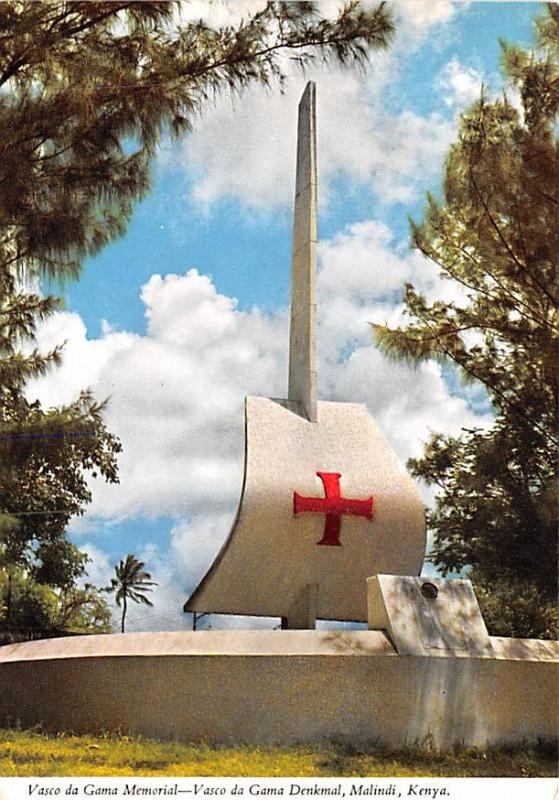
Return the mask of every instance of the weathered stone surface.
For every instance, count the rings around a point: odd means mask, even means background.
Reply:
[[[481,747],[498,743],[556,738],[559,649],[554,642],[522,642],[522,659],[496,649],[493,657],[439,657],[441,650],[429,656],[398,656],[383,633],[371,631],[234,631],[92,636],[36,642],[0,648],[0,725],[20,723],[24,728],[40,724],[41,729],[83,732],[115,731],[158,738],[233,744],[316,742],[344,738],[354,743],[373,741],[395,747],[415,743],[444,748],[458,743]]]
[[[298,413],[302,413],[312,422],[316,421],[317,384],[316,371],[316,307],[315,292],[316,270],[317,227],[316,117],[315,83],[309,82],[302,97],[299,107],[297,150],[296,185],[293,228],[292,261],[291,313],[288,399],[295,407]]]
[[[246,453],[244,490],[233,531],[213,566],[185,606],[186,610],[284,617],[289,617],[308,584],[318,584],[316,610],[318,618],[367,621],[366,578],[375,573],[418,575],[423,562],[425,543],[424,509],[420,495],[363,405],[318,402],[317,423],[311,423],[277,402],[264,398],[246,398]],[[319,546],[325,527],[325,513],[294,514],[294,492],[323,499],[325,490],[317,471],[341,473],[340,484],[344,498],[373,498],[373,518],[343,515],[341,519],[340,546]]]
[[[319,655],[323,656],[348,655],[358,652],[364,655],[395,654],[395,650],[383,632],[375,631],[291,631],[205,630],[192,632],[159,632],[76,636],[17,643],[0,647],[0,665],[12,662],[33,662],[52,659],[82,659],[102,657],[159,656],[276,656],[280,655],[301,656]]]
[[[368,579],[368,621],[370,630],[386,630],[399,655],[490,656],[494,651],[470,581],[461,579],[424,578],[378,574]]]

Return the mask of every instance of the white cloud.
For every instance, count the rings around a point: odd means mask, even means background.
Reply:
[[[405,247],[395,245],[392,233],[386,225],[377,221],[366,221],[353,224],[319,245],[321,268],[318,284],[319,294],[318,301],[321,321],[320,348],[323,358],[339,363],[339,352],[347,350],[348,344],[364,346],[370,351],[370,322],[395,325],[402,323],[401,289],[407,283],[411,283],[429,299],[437,298],[458,304],[464,301],[464,294],[459,284],[441,279],[439,268],[416,251],[411,252]]]
[[[81,581],[84,583],[91,583],[96,586],[101,587],[109,585],[114,572],[114,566],[111,564],[107,554],[96,545],[90,542],[80,544],[80,550],[86,553],[90,559],[86,565],[86,574]]]
[[[29,381],[28,394],[33,395],[39,393],[44,407],[70,403],[79,395],[80,390],[97,384],[108,360],[122,351],[131,347],[138,337],[134,334],[113,332],[109,327],[103,325],[103,336],[99,339],[88,339],[85,325],[78,314],[70,312],[58,312],[46,320],[40,327],[37,338],[38,347],[45,353],[64,342],[64,369],[52,371],[38,381]],[[114,384],[105,384],[104,389],[107,396],[112,394]]]
[[[130,611],[130,631],[136,625],[182,629],[187,623],[180,609],[188,590],[195,586],[229,532],[240,494],[243,465],[243,399],[246,394],[285,396],[288,329],[286,312],[267,317],[261,310],[239,311],[234,299],[219,293],[209,277],[192,270],[183,275],[153,275],[141,290],[149,327],[144,335],[115,332],[106,326],[98,339],[88,339],[82,320],[75,314],[61,312],[40,326],[37,344],[44,349],[65,338],[68,343],[61,368],[31,387],[29,393],[53,404],[70,401],[84,386],[90,385],[97,397],[111,396],[105,417],[109,429],[122,438],[119,486],[109,486],[97,480],[93,486],[94,499],[87,517],[75,525],[75,532],[94,536],[87,521],[169,516],[175,519],[169,553],[152,548],[141,554],[160,585],[154,594],[155,610]],[[320,246],[319,299],[319,390],[323,399],[366,403],[402,460],[419,455],[431,429],[453,434],[463,427],[488,421],[472,412],[463,398],[450,393],[438,366],[428,363],[415,370],[401,363],[391,363],[371,345],[369,321],[399,321],[402,310],[398,295],[401,284],[410,280],[430,297],[441,293],[460,300],[452,284],[441,283],[436,268],[422,257],[395,246],[389,229],[376,220],[352,225]],[[106,556],[93,545],[86,545],[94,560],[92,578],[104,584],[108,580]]]
[[[456,9],[456,4],[449,0],[392,0],[392,4],[397,11],[398,15],[412,27],[420,31],[426,32],[433,27],[449,21]]]
[[[204,575],[208,565],[213,562],[225,537],[228,533],[233,521],[231,513],[227,512],[218,513],[208,510],[189,519],[178,522],[171,530],[171,553],[185,576],[185,585],[193,589]]]
[[[436,81],[436,86],[444,95],[444,101],[446,105],[461,110],[466,108],[479,99],[483,77],[478,71],[471,67],[464,67],[455,56],[442,70]]]
[[[450,20],[456,6],[449,0],[395,0],[392,5],[396,21],[396,40],[387,51],[373,53],[364,75],[317,64],[310,69],[308,77],[318,83],[318,159],[322,202],[328,202],[332,181],[341,176],[369,189],[382,202],[407,202],[418,197],[429,179],[437,175],[453,132],[452,124],[441,114],[433,113],[422,116],[407,109],[393,114],[386,109],[386,89],[398,79],[400,58],[422,45],[428,32]],[[225,96],[218,98],[214,107],[207,109],[191,135],[162,154],[162,161],[175,171],[179,167],[188,177],[191,197],[205,213],[221,199],[232,200],[255,212],[292,204],[296,123],[295,112],[306,80],[284,55],[281,62],[288,78],[283,94],[253,85],[237,102]],[[233,23],[261,4],[247,2],[240,4],[196,4],[187,12],[195,17],[202,13],[213,24]],[[340,3],[319,3],[319,12],[333,17]]]
[[[216,26],[235,25],[248,16],[260,10],[266,5],[265,0],[214,0],[188,0],[188,2],[181,2],[178,11],[177,22],[186,24],[194,20],[203,19],[207,25]],[[456,11],[456,4],[450,0],[391,0],[390,5],[400,25],[413,27],[415,32],[420,31],[426,32],[434,26],[448,21]],[[343,0],[319,0],[315,4],[319,13],[326,18],[333,18],[344,5]],[[373,7],[379,4],[378,0],[361,0],[364,6]]]
[[[423,117],[410,111],[392,114],[383,110],[380,92],[386,78],[377,72],[365,82],[353,75],[331,72],[327,78],[313,75],[318,81],[317,115],[319,120],[318,155],[320,201],[328,201],[330,185],[335,178],[342,176],[370,189],[383,202],[404,202],[417,197],[424,188],[426,179],[437,174],[444,154],[452,138],[452,125],[438,113]],[[165,156],[174,169],[179,166],[188,171],[193,199],[206,211],[215,203],[224,198],[232,199],[253,210],[262,211],[278,205],[288,206],[292,203],[296,132],[294,112],[306,81],[299,77],[290,79],[284,94],[269,94],[264,88],[255,88],[237,105],[222,99],[199,123],[195,132]]]
[[[107,518],[123,518],[143,514],[192,515],[210,506],[214,509],[228,508],[238,493],[242,476],[243,399],[245,394],[281,394],[286,358],[287,323],[285,313],[269,319],[257,308],[249,312],[237,311],[235,301],[218,293],[209,278],[193,270],[182,276],[153,276],[142,289],[149,329],[145,336],[106,330],[99,339],[88,339],[82,320],[75,314],[63,313],[53,316],[40,328],[37,338],[39,348],[46,350],[56,341],[67,340],[62,367],[28,386],[29,396],[39,396],[47,405],[72,401],[83,387],[92,387],[97,398],[111,397],[105,417],[109,428],[122,438],[125,447],[120,460],[120,485],[112,486],[96,481],[92,513]]]

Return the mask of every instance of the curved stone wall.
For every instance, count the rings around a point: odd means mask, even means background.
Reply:
[[[157,738],[229,744],[315,742],[326,739],[349,739],[353,742],[377,741],[393,746],[415,743],[444,748],[457,744],[480,746],[505,742],[555,738],[557,711],[558,648],[552,643],[493,639],[495,653],[491,658],[398,656],[382,631],[215,631],[209,632],[109,635],[41,641],[0,647],[0,724],[77,732],[117,731]]]

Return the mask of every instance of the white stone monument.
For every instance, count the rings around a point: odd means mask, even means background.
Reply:
[[[296,181],[292,257],[292,288],[288,396],[286,400],[249,397],[246,401],[246,455],[243,493],[233,529],[218,557],[185,606],[186,611],[282,617],[290,628],[314,628],[316,618],[367,622],[366,579],[376,573],[418,575],[424,559],[425,543],[424,511],[421,496],[363,405],[317,401],[315,284],[316,280],[317,201],[315,84],[308,83],[299,107]]]
[[[443,749],[458,745],[479,746],[557,738],[559,643],[489,636],[469,581],[419,578],[426,543],[422,500],[363,406],[316,401],[315,352],[316,175],[314,85],[308,85],[300,107],[293,254],[293,282],[288,399],[247,398],[245,483],[236,522],[220,554],[186,605],[188,611],[281,616],[289,627],[313,629],[316,618],[368,621],[369,630],[200,631],[88,636],[29,642],[0,647],[0,725],[40,726],[45,730],[84,732],[114,731],[160,738],[227,744],[321,743],[329,739],[394,746],[421,745]]]

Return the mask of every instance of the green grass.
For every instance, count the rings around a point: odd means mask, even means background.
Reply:
[[[455,750],[442,754],[417,750],[391,751],[374,745],[357,749],[345,744],[328,743],[322,746],[219,748],[175,742],[168,743],[125,736],[92,736],[54,735],[13,730],[0,730],[0,777],[51,776],[221,776],[271,776],[313,777],[346,776],[402,777],[407,776],[505,777],[556,777],[556,752],[549,746],[502,748],[483,752],[471,749]]]

